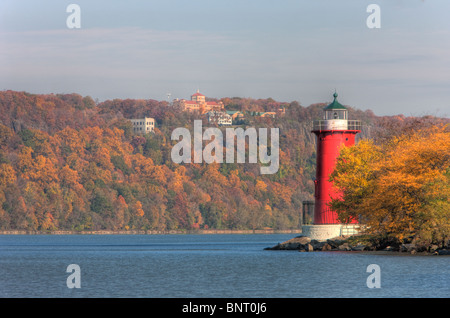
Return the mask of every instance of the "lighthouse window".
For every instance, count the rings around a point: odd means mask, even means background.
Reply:
[[[338,115],[336,111],[334,114],[334,119],[337,119],[338,117]]]

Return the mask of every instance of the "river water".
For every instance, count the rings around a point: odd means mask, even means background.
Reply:
[[[440,298],[450,296],[450,257],[354,252],[321,252],[271,251],[263,249],[292,238],[295,234],[216,234],[210,235],[0,235],[0,297],[15,298],[95,297],[120,298],[228,298],[311,298],[397,297]],[[367,267],[372,264],[379,265],[378,280],[380,288],[368,288],[367,279],[373,272],[367,272]],[[80,282],[80,288],[68,288],[68,277],[71,282]],[[79,265],[79,271],[66,271],[70,264]]]

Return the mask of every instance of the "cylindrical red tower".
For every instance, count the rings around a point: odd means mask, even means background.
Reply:
[[[316,169],[315,192],[314,224],[339,224],[337,213],[331,209],[328,205],[332,198],[338,198],[340,194],[333,191],[332,184],[329,180],[330,175],[334,170],[337,158],[341,147],[354,145],[356,134],[361,131],[361,123],[357,120],[348,120],[348,110],[337,101],[337,93],[334,93],[334,101],[324,109],[324,115],[323,120],[318,120],[313,122],[313,128],[312,132],[317,135],[317,156]],[[357,223],[356,219],[350,223]]]

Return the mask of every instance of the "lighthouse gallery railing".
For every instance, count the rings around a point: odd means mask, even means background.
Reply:
[[[314,131],[321,130],[330,130],[330,120],[316,120],[314,121],[313,122],[313,129]],[[344,130],[361,130],[361,121],[359,120],[347,120],[347,128]],[[342,130],[340,129],[335,129],[338,130]]]

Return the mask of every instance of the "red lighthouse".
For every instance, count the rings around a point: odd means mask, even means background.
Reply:
[[[332,198],[336,198],[340,195],[333,188],[329,178],[335,167],[337,157],[342,146],[350,146],[355,144],[355,135],[361,131],[361,124],[359,120],[348,120],[348,110],[337,101],[337,93],[334,93],[334,98],[333,102],[324,108],[323,119],[314,121],[312,131],[317,137],[317,153],[314,210],[314,218],[313,225],[304,226],[303,231],[307,236],[311,236],[317,239],[325,239],[330,237],[342,235],[342,225],[339,221],[336,212],[330,209],[328,205]],[[356,220],[351,223],[357,223]]]

